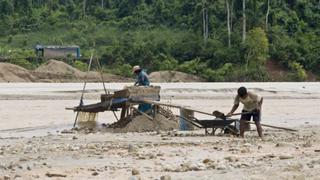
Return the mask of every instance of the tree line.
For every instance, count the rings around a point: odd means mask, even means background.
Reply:
[[[9,0],[0,0],[0,55],[18,57],[23,59],[26,55],[32,55],[34,46],[38,44],[70,45],[75,44],[81,47],[83,56],[89,57],[92,49],[97,52],[105,71],[128,76],[133,65],[139,64],[150,72],[161,70],[177,70],[201,76],[210,81],[267,81],[269,78],[265,68],[266,60],[272,60],[290,72],[284,80],[306,80],[306,71],[310,71],[319,76],[320,58],[320,0],[169,0]],[[17,60],[13,63],[28,64],[28,69],[36,66]],[[77,66],[82,67],[81,63],[77,62]]]

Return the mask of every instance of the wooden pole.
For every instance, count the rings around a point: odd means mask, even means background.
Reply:
[[[140,111],[136,108],[134,107],[130,107],[133,109],[138,112],[142,115],[146,117],[150,120],[153,121],[153,118],[145,113]]]
[[[299,130],[284,127],[269,125],[260,123],[261,126],[273,128],[278,129],[290,131],[296,132]],[[255,123],[250,121],[246,121],[246,123],[255,124]],[[241,120],[236,120],[239,121]]]
[[[208,115],[213,116],[212,113],[202,112],[204,111],[196,110],[191,108],[178,105],[170,104],[163,103],[159,102],[144,100],[141,101],[141,102],[149,104],[151,104],[163,106],[172,107],[176,108],[189,110],[197,113],[204,114]]]

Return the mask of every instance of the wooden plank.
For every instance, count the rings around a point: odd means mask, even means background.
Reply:
[[[134,107],[130,107],[133,109],[138,112],[142,115],[146,117],[150,120],[153,121],[153,118],[145,113],[140,111],[136,108]]]
[[[278,129],[284,130],[291,131],[295,132],[299,130],[284,127],[276,126],[265,124],[260,123],[261,125],[261,126],[273,128]],[[248,121],[246,123],[254,124],[256,123]]]
[[[140,86],[132,86],[122,90],[114,92],[114,97],[117,98],[117,97],[122,98],[127,98],[132,99],[137,101],[138,100],[145,99],[153,101],[161,99],[160,98],[160,86],[152,86],[148,87]]]
[[[112,94],[101,94],[101,102],[107,101],[111,101],[112,99],[113,97],[114,99],[114,95]]]
[[[195,121],[188,119],[188,118],[177,115],[175,115],[175,116],[183,119],[193,125],[199,128],[205,128],[203,126]]]
[[[126,115],[127,107],[123,107],[121,111],[120,121],[121,120],[123,120],[124,119]]]
[[[210,115],[211,116],[215,116],[211,113],[205,112],[198,110],[194,109],[184,106],[172,104],[168,104],[155,101],[143,100],[139,101],[143,103],[144,103],[157,105],[171,107],[180,109],[184,109],[188,110],[202,114]]]

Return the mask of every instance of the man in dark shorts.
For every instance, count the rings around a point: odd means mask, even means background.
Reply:
[[[260,96],[251,92],[248,92],[246,88],[244,87],[240,87],[237,92],[237,96],[235,97],[234,104],[231,110],[228,114],[229,115],[233,114],[237,109],[239,107],[240,101],[243,105],[243,108],[242,113],[246,113],[241,115],[240,122],[240,137],[244,137],[244,133],[249,124],[245,121],[250,121],[251,117],[252,117],[255,123],[259,137],[262,138],[262,128],[260,123],[261,117],[261,108],[263,100],[264,99]]]

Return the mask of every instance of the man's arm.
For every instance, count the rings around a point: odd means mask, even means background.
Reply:
[[[141,80],[141,75],[139,73],[136,78],[136,82],[135,82],[134,86],[139,86],[141,81],[140,78]]]
[[[239,106],[239,104],[234,104],[231,110],[228,114],[228,115],[232,115],[237,109]]]
[[[142,73],[140,77],[140,81],[142,85],[143,84],[144,86],[145,82],[146,77],[144,73]]]
[[[262,105],[263,101],[263,97],[261,97],[261,99],[258,104],[258,109],[261,110]]]
[[[231,110],[228,114],[228,115],[232,115],[237,109],[239,106],[240,101],[240,97],[237,95],[234,100],[234,104]]]

